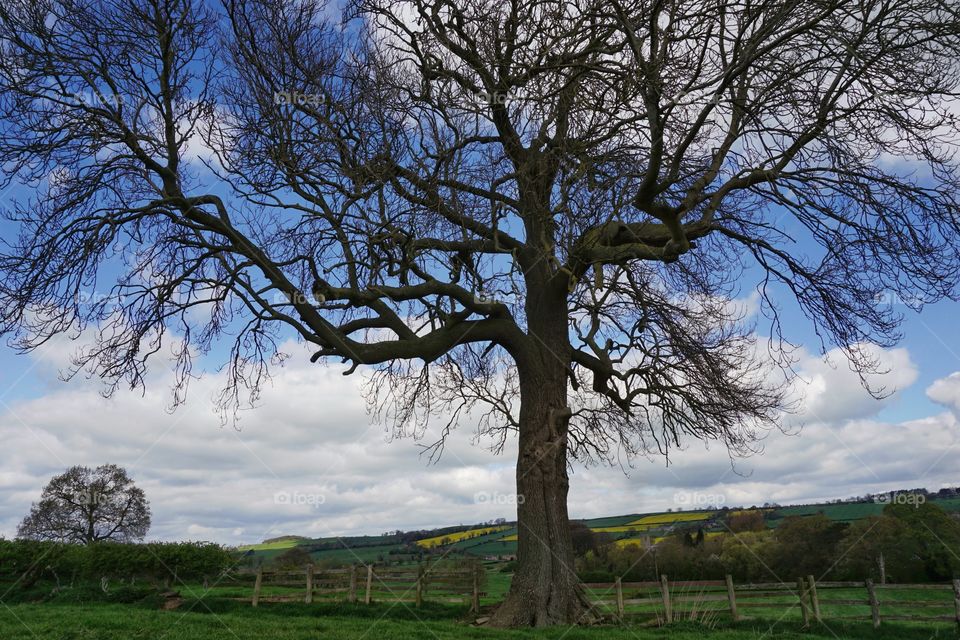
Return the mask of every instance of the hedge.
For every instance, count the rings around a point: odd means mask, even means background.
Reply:
[[[101,542],[86,546],[66,543],[0,539],[0,579],[21,581],[30,584],[43,577],[53,578],[59,581],[72,581],[76,579],[124,579],[135,578],[166,582],[181,580],[201,579],[207,576],[214,576],[231,567],[234,561],[229,552],[219,545],[205,542],[149,543],[123,543]]]

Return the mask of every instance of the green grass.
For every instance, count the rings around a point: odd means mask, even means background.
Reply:
[[[506,631],[469,626],[464,607],[425,606],[421,609],[387,605],[265,604],[256,609],[241,603],[193,600],[176,611],[162,611],[135,605],[99,604],[92,605],[22,604],[0,607],[0,638],[7,640],[295,640],[419,640],[423,638],[438,640],[482,639],[495,640],[534,639],[551,640],[741,640],[765,638],[791,640],[819,638],[902,640],[923,640],[958,637],[948,625],[936,627],[918,625],[888,624],[875,631],[867,624],[830,622],[803,632],[794,621],[775,623],[764,620],[745,621],[735,625],[725,624],[712,628],[689,622],[677,623],[665,628],[611,625],[589,628],[556,627],[547,629]]]
[[[237,548],[241,551],[268,551],[288,549],[298,545],[302,541],[294,540],[283,540],[279,541],[249,545],[243,545]]]
[[[697,608],[716,608],[717,614],[706,616],[707,624],[683,620],[664,629],[645,625],[658,611],[654,605],[628,607],[627,613],[633,615],[627,625],[609,624],[594,628],[506,631],[473,627],[465,605],[449,605],[426,601],[420,610],[407,603],[379,602],[369,605],[319,600],[309,606],[301,602],[273,603],[264,601],[256,610],[248,604],[253,585],[222,583],[205,592],[199,584],[182,584],[177,588],[186,600],[176,611],[159,611],[160,598],[146,585],[128,586],[114,585],[105,593],[96,584],[84,585],[54,593],[50,584],[38,584],[27,590],[0,585],[6,593],[0,607],[0,640],[260,640],[390,640],[484,638],[491,640],[650,640],[658,639],[755,640],[770,638],[921,640],[959,637],[951,623],[884,623],[877,633],[867,621],[839,621],[834,616],[854,614],[850,607],[823,607],[826,624],[800,630],[800,611],[790,593],[776,599],[784,606],[770,610],[740,610],[753,618],[733,624],[726,615],[725,603],[698,603]],[[883,614],[912,613],[910,605],[899,609],[895,602],[936,598],[944,603],[944,613],[952,612],[952,591],[879,590]],[[486,593],[480,604],[486,610],[502,600],[509,586],[511,575],[500,571],[503,563],[488,565]],[[821,598],[865,599],[864,589],[822,589]],[[263,595],[303,594],[300,588],[264,586]],[[686,593],[675,589],[673,597],[694,596],[700,589],[688,589]],[[627,598],[650,595],[630,588],[624,592]],[[870,614],[865,605],[855,613]],[[693,605],[675,603],[676,609]]]
[[[777,519],[788,516],[796,516],[811,515],[822,512],[832,520],[849,522],[881,514],[885,505],[880,503],[851,503],[847,504],[831,504],[811,505],[784,507],[777,509],[774,515]]]
[[[648,514],[628,514],[624,515],[583,520],[582,522],[589,527],[608,527],[625,525]]]

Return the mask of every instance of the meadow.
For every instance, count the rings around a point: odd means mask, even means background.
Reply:
[[[830,639],[927,640],[959,637],[950,625],[888,624],[875,631],[869,623],[832,621],[803,630],[797,620],[771,618],[705,625],[693,622],[678,622],[662,628],[637,625],[611,625],[581,628],[561,627],[533,630],[500,630],[472,626],[464,608],[428,604],[416,610],[401,605],[293,604],[267,604],[255,609],[244,603],[214,598],[188,599],[179,610],[165,611],[136,604],[16,604],[0,607],[0,638],[7,640],[216,640],[365,640],[477,639],[492,640],[689,640]]]

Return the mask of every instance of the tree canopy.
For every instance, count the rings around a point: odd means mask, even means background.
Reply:
[[[32,505],[29,513],[19,525],[17,534],[19,538],[88,544],[104,541],[128,542],[139,541],[144,538],[151,524],[150,509],[143,490],[135,486],[125,470],[117,465],[105,464],[92,469],[84,466],[75,466],[52,478],[44,488],[39,501]]]

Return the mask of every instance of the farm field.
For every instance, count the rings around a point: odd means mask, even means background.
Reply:
[[[881,514],[885,505],[881,503],[848,503],[844,504],[827,504],[780,507],[771,514],[774,523],[781,521],[783,517],[812,515],[821,512],[832,520],[849,522]],[[955,510],[960,508],[960,504],[945,504],[952,501],[936,501],[941,506],[947,510]]]
[[[397,535],[334,537],[275,541],[239,547],[250,554],[249,563],[255,565],[262,561],[269,562],[295,546],[303,546],[317,562],[330,562],[342,565],[355,562],[412,561],[418,553],[433,551],[454,551],[480,557],[504,557],[516,554],[517,528],[509,524],[496,526],[448,527],[438,529],[411,545],[404,546]],[[713,524],[712,518],[724,516],[724,512],[710,511],[680,511],[622,515],[588,519],[580,521],[597,533],[604,534],[621,545],[637,542],[642,534],[655,542],[662,540],[676,526],[696,527],[705,523],[712,523],[704,527],[708,537],[714,537],[723,527]],[[822,513],[832,520],[850,522],[880,514],[885,506],[881,503],[825,503],[759,509],[766,519],[768,527],[775,528],[789,516],[807,516]],[[960,498],[931,500],[949,512],[960,512]],[[735,509],[725,515],[730,516],[759,511]]]
[[[435,547],[474,539],[491,534],[502,532],[508,528],[504,526],[471,529],[459,532],[440,535],[429,538],[419,540],[415,543],[421,547],[429,549]]]
[[[676,623],[663,629],[634,625],[581,628],[558,627],[545,629],[505,631],[472,626],[466,621],[464,608],[428,606],[416,611],[402,606],[322,605],[282,604],[261,606],[257,610],[240,603],[205,599],[189,601],[180,610],[164,611],[136,605],[113,604],[77,605],[41,604],[15,604],[0,609],[0,638],[7,640],[225,640],[317,640],[362,640],[367,637],[388,640],[458,640],[463,639],[510,640],[743,640],[763,638],[790,640],[821,638],[848,640],[875,638],[882,640],[925,640],[957,637],[948,625],[934,626],[891,624],[874,631],[869,624],[835,622],[802,631],[795,620],[758,619],[732,624],[703,625],[689,622]]]

